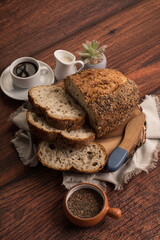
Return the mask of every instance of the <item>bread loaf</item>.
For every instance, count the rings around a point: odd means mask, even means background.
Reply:
[[[36,113],[44,115],[48,124],[56,128],[61,129],[67,129],[71,130],[80,129],[83,125],[85,121],[85,112],[80,105],[76,103],[74,99],[67,93],[66,93],[64,89],[51,85],[47,86],[40,86],[34,87],[29,90],[28,97],[30,102]]]
[[[31,132],[35,135],[40,139],[53,141],[54,140],[59,139],[63,139],[64,142],[66,142],[71,145],[78,145],[80,146],[88,144],[89,142],[93,142],[95,138],[95,134],[94,134],[92,129],[88,126],[84,126],[83,128],[76,130],[70,130],[72,131],[67,130],[63,130],[57,129],[49,125],[48,124],[45,120],[46,119],[42,116],[37,115],[35,112],[28,110],[27,113],[27,121],[30,128]]]
[[[123,123],[129,117],[136,107],[139,102],[139,90],[137,85],[132,81],[127,79],[123,74],[116,70],[112,69],[90,69],[69,76],[64,80],[65,86],[67,90],[78,103],[87,111],[90,123],[96,133],[97,137],[103,136],[107,133],[112,131]]]
[[[95,143],[91,143],[84,147],[78,148],[80,147],[73,147],[63,144],[65,143],[58,144],[54,142],[43,141],[39,144],[38,149],[38,157],[42,164],[47,167],[56,170],[66,171],[69,170],[76,170],[80,172],[89,173],[97,172],[101,170],[105,165],[107,160],[107,157],[105,149],[100,145]]]

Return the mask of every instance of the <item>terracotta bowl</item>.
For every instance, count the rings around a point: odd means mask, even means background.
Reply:
[[[89,227],[97,224],[101,221],[102,221],[105,216],[108,215],[113,218],[116,219],[120,218],[121,216],[121,210],[117,208],[110,208],[108,205],[108,201],[107,197],[105,193],[99,186],[89,183],[80,183],[71,188],[66,194],[63,202],[63,206],[65,214],[69,221],[78,226],[85,227]],[[103,201],[103,206],[101,210],[96,216],[88,218],[81,218],[74,215],[73,214],[70,210],[68,206],[68,200],[72,194],[76,191],[80,189],[85,189],[91,189],[97,192],[102,197]]]

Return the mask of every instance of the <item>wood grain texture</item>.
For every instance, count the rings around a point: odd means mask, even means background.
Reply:
[[[0,71],[1,71],[11,63],[15,59],[22,56],[30,56],[49,47],[58,42],[71,37],[74,33],[82,31],[85,28],[96,24],[103,19],[108,17],[122,9],[127,7],[141,0],[134,0],[126,1],[122,0],[118,1],[114,0],[112,1],[104,0],[98,1],[94,0],[86,1],[64,0],[56,1],[48,0],[40,1],[42,0],[26,1],[15,0],[13,1],[0,1],[0,14],[1,18],[0,25],[1,32],[0,45],[0,61]]]
[[[108,18],[101,21],[97,24],[91,27],[88,27],[82,31],[65,40],[61,43],[55,44],[46,50],[45,53],[41,53],[35,54],[35,57],[39,59],[44,58],[46,62],[50,63],[51,67],[55,68],[55,61],[51,55],[55,50],[63,47],[64,50],[68,50],[72,49],[72,53],[76,54],[76,51],[81,49],[81,45],[86,39],[86,38],[90,40],[95,39],[99,40],[103,44],[109,45],[105,53],[108,61],[108,67],[117,69],[123,73],[129,78],[135,81],[140,87],[140,94],[142,98],[148,93],[160,93],[159,69],[160,65],[160,47],[159,49],[160,41],[160,29],[159,18],[160,12],[159,1],[144,1],[140,3],[121,11],[118,13]]]
[[[109,67],[118,69],[139,85],[141,97],[150,94],[160,95],[160,15],[160,5],[158,0],[140,1],[101,1],[70,1],[64,0],[58,1],[34,0],[22,1],[18,0],[12,1],[1,0],[0,5],[0,14],[1,18],[0,25],[1,32],[0,45],[0,71],[2,72],[15,58],[26,55],[31,56],[45,62],[54,68],[56,64],[52,53],[57,49],[64,49],[76,54],[76,51],[81,49],[81,45],[86,39],[90,40],[94,39],[108,45],[106,52]],[[119,207],[122,211],[122,217],[119,221],[108,217],[96,226],[85,229],[77,227],[68,222],[63,213],[62,200],[66,191],[62,185],[62,173],[45,168],[40,164],[35,168],[26,167],[21,163],[13,146],[10,142],[18,128],[7,120],[9,116],[23,102],[10,99],[0,90],[0,163],[0,239],[11,240],[27,239],[88,240],[104,240],[108,239],[121,240],[148,240],[152,239],[158,240],[160,235],[159,226],[159,208],[160,190],[158,179],[159,173],[159,165],[148,174],[144,172],[132,178],[122,191],[113,191],[113,185],[108,184],[107,194],[110,207]]]

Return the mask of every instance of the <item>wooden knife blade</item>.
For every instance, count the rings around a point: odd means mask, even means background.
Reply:
[[[137,141],[141,133],[141,131],[145,121],[145,115],[146,114],[142,113],[141,114],[133,118],[127,125],[125,129],[125,132],[124,137],[122,141],[118,147],[111,153],[107,162],[107,166],[108,170],[113,172],[118,170],[124,162],[130,151],[133,147]]]

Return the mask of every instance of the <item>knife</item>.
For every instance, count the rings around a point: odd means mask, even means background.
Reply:
[[[125,132],[124,137],[122,141],[118,147],[111,153],[107,162],[107,166],[108,170],[112,172],[116,171],[121,167],[128,155],[128,154],[132,148],[133,148],[139,137],[141,133],[145,120],[145,115],[146,114],[142,113],[132,119],[127,125],[125,129]]]

